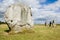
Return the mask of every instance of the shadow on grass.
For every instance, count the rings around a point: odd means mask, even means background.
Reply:
[[[31,30],[25,30],[21,32],[15,33],[14,31],[10,30],[5,30],[3,31],[11,35],[18,34],[22,34],[31,33],[35,33],[35,31]]]
[[[11,31],[9,30],[5,30],[3,31],[9,33]]]

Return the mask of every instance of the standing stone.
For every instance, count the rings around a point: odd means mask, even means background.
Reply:
[[[31,14],[32,16],[31,9],[31,8],[25,5],[21,4],[14,4],[10,5],[6,11],[4,16],[5,18],[6,23],[7,23],[9,28],[11,29],[9,30],[16,32],[14,33],[22,32],[24,27],[25,28],[27,29],[27,30],[32,28],[33,26],[33,20]]]

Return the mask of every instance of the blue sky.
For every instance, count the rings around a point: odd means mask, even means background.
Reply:
[[[3,0],[0,0],[1,3]]]
[[[39,3],[43,5],[48,5],[53,3],[59,0],[46,0],[45,2]]]
[[[60,25],[60,0],[0,0],[0,21],[4,21],[4,16],[3,18],[4,13],[8,7],[9,5],[17,3],[17,2],[25,4],[31,7],[32,9],[31,8],[32,12],[34,21],[34,23],[39,24],[41,24],[45,22],[45,21],[49,21],[48,22],[54,19],[56,22],[57,23],[59,23]]]

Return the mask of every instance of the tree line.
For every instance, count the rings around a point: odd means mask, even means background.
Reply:
[[[4,22],[0,21],[0,24],[6,24],[6,22]]]

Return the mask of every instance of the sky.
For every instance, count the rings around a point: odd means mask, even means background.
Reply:
[[[0,21],[4,21],[4,14],[6,10],[8,7],[9,6],[12,4],[18,3],[22,3],[28,5],[26,6],[30,6],[32,11],[34,22],[36,24],[42,24],[46,22],[44,21],[50,22],[48,21],[55,20],[57,24],[60,24],[60,0],[0,0]]]

